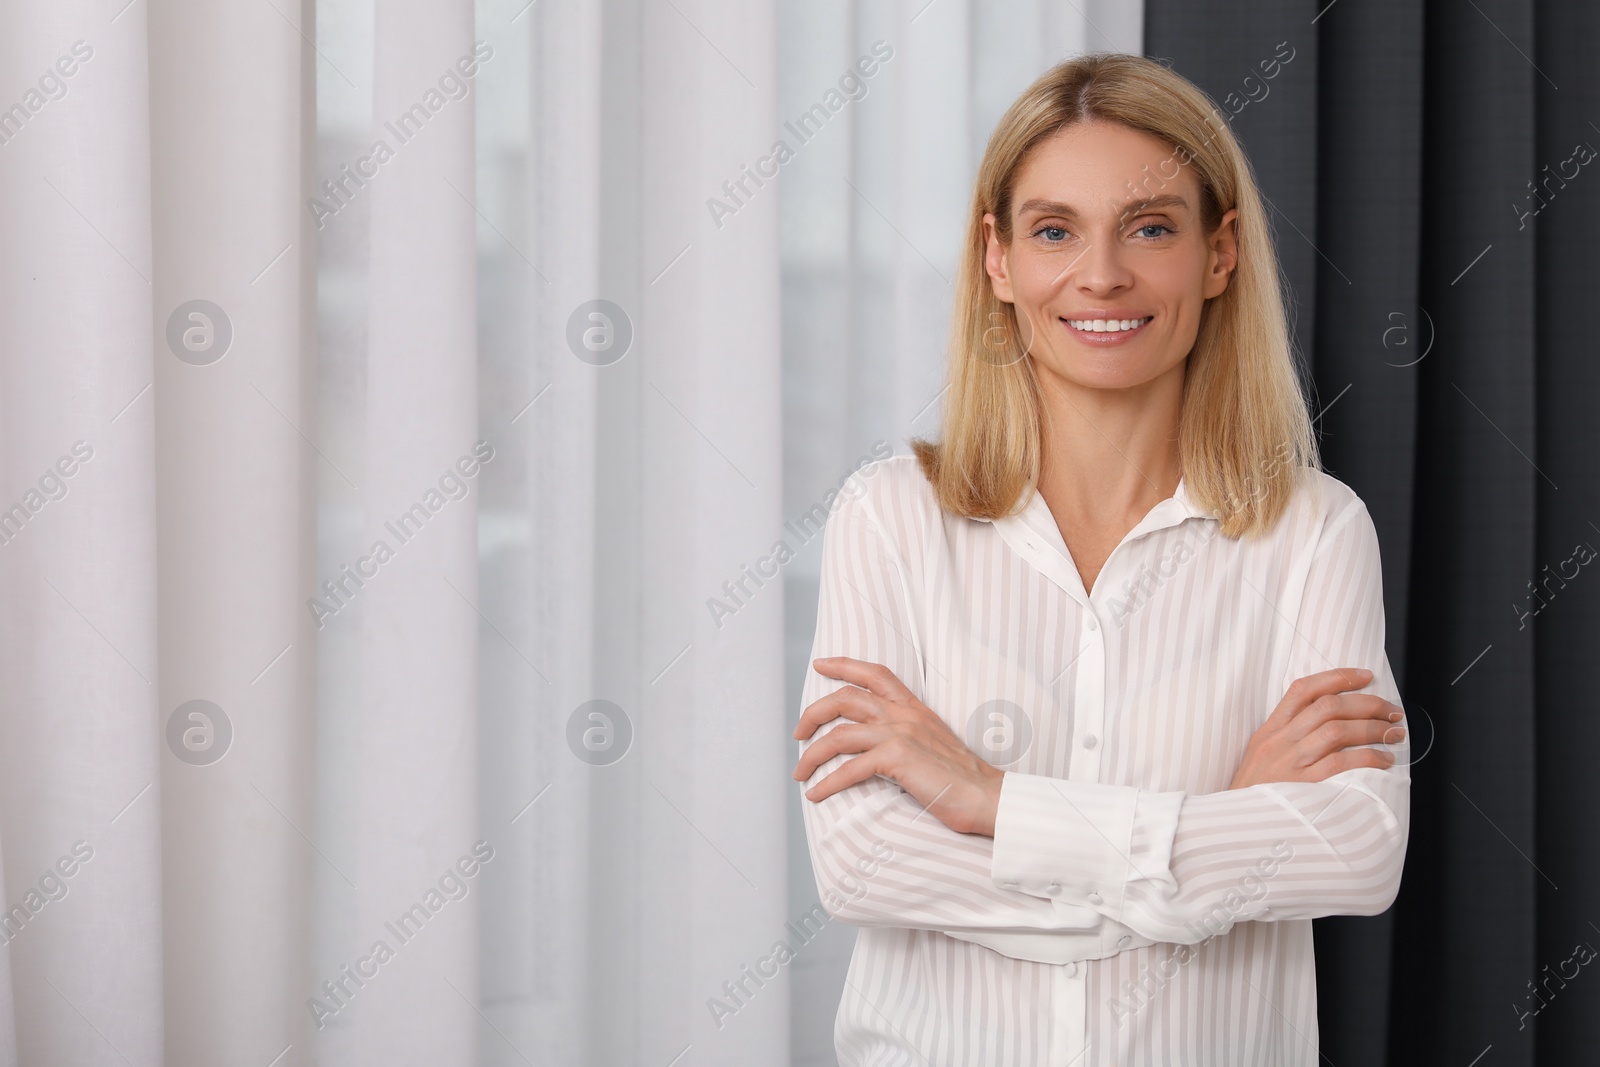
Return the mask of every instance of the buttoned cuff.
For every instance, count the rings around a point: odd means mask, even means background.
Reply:
[[[1087,908],[1120,922],[1128,883],[1139,878],[1163,883],[1176,890],[1170,871],[1171,845],[1184,792],[1155,793],[1129,787],[1007,772],[1003,779],[996,817],[991,876],[997,886]]]
[[[1093,917],[1093,927],[1086,930],[1061,929],[1044,931],[946,930],[948,936],[980,945],[1011,958],[1056,965],[1101,959],[1154,944],[1156,941],[1112,920],[1069,905],[1057,905],[1057,912],[1082,912]]]

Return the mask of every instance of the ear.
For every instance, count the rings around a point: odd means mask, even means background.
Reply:
[[[1209,239],[1210,249],[1207,274],[1204,281],[1203,294],[1207,299],[1217,296],[1224,292],[1237,265],[1237,207],[1224,214],[1218,226]]]
[[[1014,297],[1008,273],[1007,247],[999,238],[995,228],[996,216],[992,213],[986,213],[983,218],[985,244],[985,268],[990,278],[993,290],[997,298],[1007,303],[1014,303]]]

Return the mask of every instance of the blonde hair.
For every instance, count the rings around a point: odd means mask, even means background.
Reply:
[[[1226,537],[1259,536],[1272,528],[1288,504],[1303,468],[1321,469],[1316,439],[1292,359],[1279,266],[1250,162],[1214,106],[1202,90],[1156,61],[1133,55],[1098,52],[1063,62],[1040,76],[1007,110],[990,138],[977,177],[952,312],[948,394],[938,443],[916,438],[909,442],[944,511],[975,518],[999,518],[1023,506],[1023,493],[1039,483],[1041,396],[1033,362],[1021,343],[1015,307],[996,298],[985,265],[984,213],[994,213],[999,240],[1011,243],[1014,181],[1030,151],[1043,140],[1078,122],[1099,119],[1149,134],[1175,146],[1168,163],[1191,166],[1201,189],[1201,218],[1206,235],[1213,233],[1227,210],[1237,207],[1237,264],[1225,292],[1206,301],[1185,372],[1177,445],[1186,492],[1199,506],[1218,515]],[[1141,196],[1155,195],[1175,174],[1152,175],[1147,167]]]

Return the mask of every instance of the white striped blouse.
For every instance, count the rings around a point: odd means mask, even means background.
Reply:
[[[1397,894],[1408,830],[1409,729],[1389,769],[1356,768],[1319,783],[1278,783],[1228,790],[1249,739],[1297,678],[1342,666],[1371,669],[1370,691],[1401,704],[1386,654],[1379,549],[1366,505],[1340,480],[1308,469],[1278,525],[1260,541],[1230,540],[1180,485],[1120,541],[1087,593],[1050,510],[1035,491],[1023,511],[994,522],[942,514],[914,457],[903,454],[863,467],[833,502],[825,530],[814,657],[845,656],[884,664],[982,757],[1005,770],[994,837],[953,832],[893,782],[878,776],[801,807],[821,902],[832,916],[859,927],[833,1034],[841,1066],[1309,1065],[1319,1062],[1311,918],[1384,912]],[[847,683],[820,675],[808,664],[802,708]],[[827,760],[801,788],[809,789],[852,756]]]

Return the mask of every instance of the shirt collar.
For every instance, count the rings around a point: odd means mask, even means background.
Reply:
[[[1159,528],[1174,524],[1191,517],[1220,521],[1220,517],[1215,512],[1205,509],[1189,495],[1185,476],[1180,475],[1180,480],[1172,496],[1156,504],[1136,528]],[[1048,506],[1034,486],[1024,490],[1024,495],[1030,497],[1030,502],[1022,514],[1041,508],[1048,515]],[[987,519],[981,520],[992,522],[997,520]],[[1053,516],[1050,521],[1054,524]]]
[[[1204,509],[1189,495],[1185,478],[1180,475],[1180,480],[1172,498],[1188,517],[1196,517],[1220,521],[1220,516],[1214,512]]]
[[[1047,503],[1034,487],[1026,491],[1030,502],[1021,510],[989,521],[1011,548],[1052,580],[1071,596],[1087,606],[1091,602],[1076,568],[1070,564],[1070,553]],[[1155,531],[1177,526],[1192,517],[1216,519],[1214,515],[1201,509],[1189,496],[1181,478],[1173,495],[1157,503],[1124,537],[1118,545],[1136,540]]]

